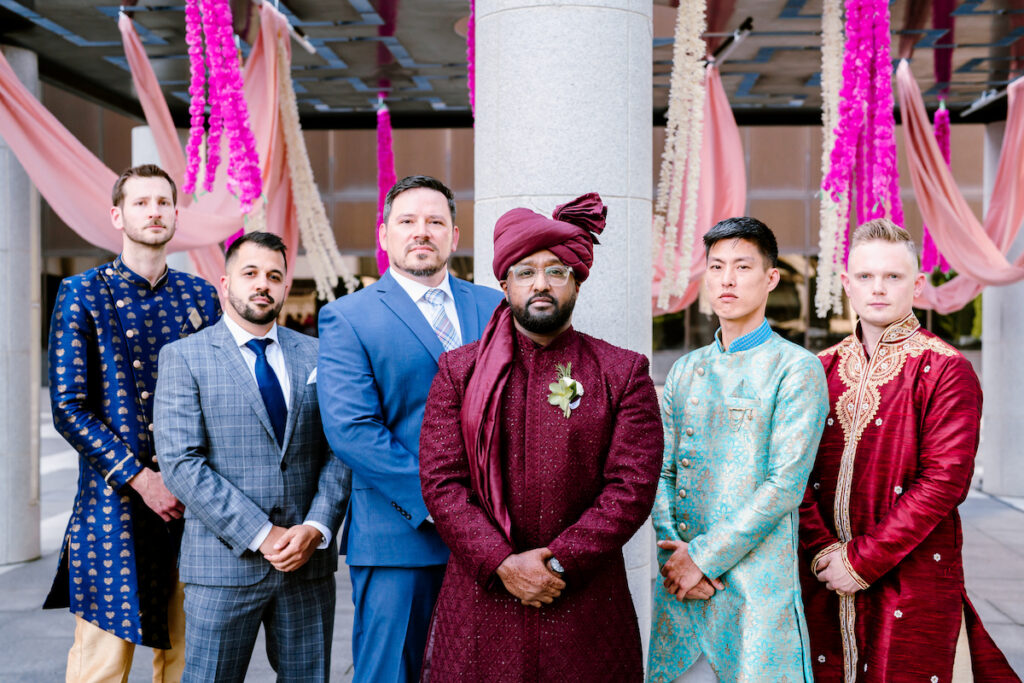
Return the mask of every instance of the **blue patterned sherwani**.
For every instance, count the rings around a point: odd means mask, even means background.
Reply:
[[[170,269],[154,284],[126,267],[120,257],[109,263],[65,279],[60,285],[50,327],[49,350],[50,395],[55,428],[79,454],[78,488],[64,540],[57,574],[43,607],[52,608],[70,607],[72,613],[125,640],[155,648],[169,648],[166,605],[177,583],[174,573],[181,530],[180,521],[165,523],[127,484],[144,466],[158,471],[152,442],[153,394],[157,378],[157,354],[164,344],[186,336],[216,321],[220,313],[216,292],[205,280]]]
[[[797,511],[812,466],[828,409],[828,393],[821,364],[814,355],[776,335],[766,324],[731,343],[727,353],[717,341],[677,360],[667,379],[662,403],[665,447],[661,479],[652,515],[659,540],[686,541],[693,561],[708,577],[721,578],[726,587],[707,600],[678,600],[657,581],[648,677],[651,682],[668,683],[686,671],[703,652],[722,683],[795,683],[812,680],[797,561]],[[662,564],[668,552],[658,551]]]
[[[225,322],[162,349],[160,356],[160,375],[156,395],[156,444],[167,487],[186,505],[185,529],[179,566],[180,579],[185,583],[186,645],[185,681],[242,681],[261,621],[267,629],[268,657],[282,680],[325,681],[329,672],[334,610],[334,575],[338,558],[336,542],[314,552],[310,560],[295,572],[283,573],[273,568],[260,553],[246,549],[267,521],[285,528],[311,520],[337,533],[347,506],[351,476],[347,467],[330,453],[322,430],[315,381],[318,341],[279,326],[277,332],[290,380],[290,400],[283,444],[279,446],[255,380]]]

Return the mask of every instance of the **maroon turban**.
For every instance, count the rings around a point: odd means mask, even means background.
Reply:
[[[486,512],[511,542],[511,521],[504,500],[500,452],[501,399],[511,368],[515,351],[515,329],[508,301],[503,301],[495,311],[480,339],[475,366],[468,383],[460,414],[463,439],[466,446],[472,486]],[[552,220],[525,208],[512,209],[499,218],[495,227],[493,268],[496,278],[503,281],[512,265],[538,251],[549,250],[572,269],[577,283],[586,280],[593,262],[593,245],[597,243],[597,235],[604,229],[607,210],[597,193],[589,193],[556,208]]]
[[[500,217],[495,225],[493,271],[498,280],[506,279],[509,268],[519,261],[538,251],[550,250],[566,265],[572,267],[576,282],[582,282],[587,279],[593,260],[593,246],[598,243],[597,236],[604,229],[607,210],[597,193],[588,193],[556,208],[551,219],[525,208],[512,209]]]

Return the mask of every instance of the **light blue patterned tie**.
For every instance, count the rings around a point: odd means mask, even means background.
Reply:
[[[431,288],[424,293],[423,298],[431,305],[433,312],[431,324],[445,350],[449,351],[460,346],[460,341],[455,329],[444,308],[445,292],[437,288]]]

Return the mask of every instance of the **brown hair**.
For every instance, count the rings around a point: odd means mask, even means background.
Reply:
[[[874,241],[879,241],[896,244],[904,244],[912,256],[916,265],[918,261],[918,255],[916,246],[908,231],[901,228],[885,217],[866,222],[855,229],[852,234],[850,241],[850,250],[860,245]]]
[[[136,177],[146,178],[157,177],[163,178],[170,184],[172,196],[172,203],[176,205],[177,197],[177,189],[175,183],[166,171],[154,164],[144,164],[135,166],[123,171],[115,183],[112,190],[112,205],[118,207],[123,207],[124,197],[124,185],[129,178]]]

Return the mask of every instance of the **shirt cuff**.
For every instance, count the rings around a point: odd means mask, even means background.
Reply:
[[[258,552],[260,547],[267,537],[273,528],[273,524],[268,520],[261,528],[253,540],[248,546],[248,549],[254,552]]]
[[[320,523],[312,520],[307,520],[302,523],[312,527],[320,532],[324,540],[317,546],[317,550],[321,550],[326,548],[330,545],[332,538],[332,534],[330,530]]]

